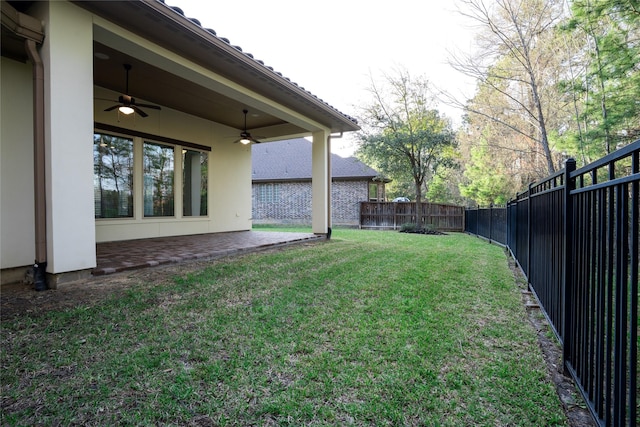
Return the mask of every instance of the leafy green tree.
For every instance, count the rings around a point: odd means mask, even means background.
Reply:
[[[461,0],[461,12],[479,25],[477,54],[450,60],[454,68],[477,79],[477,91],[471,99],[455,103],[467,112],[465,126],[458,136],[465,169],[460,188],[463,194],[481,204],[498,203],[503,192],[513,195],[529,183],[537,180],[562,167],[567,157],[575,157],[579,165],[587,164],[620,147],[640,138],[640,5],[639,0],[575,0],[568,2],[557,0]]]
[[[433,203],[451,204],[462,205],[464,202],[460,194],[458,186],[458,169],[446,169],[443,173],[437,174],[432,180],[428,188],[427,195],[428,200]]]
[[[554,154],[550,144],[548,127],[550,116],[548,108],[549,100],[544,88],[549,84],[550,64],[555,64],[554,58],[555,52],[549,39],[553,36],[553,27],[562,15],[562,2],[557,0],[461,0],[461,13],[475,22],[483,31],[479,36],[479,49],[476,55],[463,58],[452,58],[451,65],[457,70],[475,78],[495,94],[492,99],[499,100],[498,109],[475,109],[471,103],[464,106],[467,112],[483,116],[531,140],[544,157],[548,174],[556,171]]]
[[[407,197],[411,200],[415,200],[415,186],[411,180],[412,179],[401,179],[395,178],[385,186],[387,198],[389,200],[402,196],[403,197]]]
[[[486,144],[473,147],[471,153],[471,159],[464,173],[466,182],[460,184],[460,193],[467,198],[475,201],[478,205],[485,206],[493,204],[504,204],[517,193],[517,189],[513,189],[513,182],[510,171],[506,171],[490,154],[489,147]]]
[[[620,144],[624,145],[640,137],[640,51],[640,3],[636,0],[576,0],[571,3],[572,15],[564,27],[573,39],[582,41],[573,54],[581,64],[582,72],[575,75],[563,86],[566,92],[572,94],[576,100],[576,131],[567,135],[564,142],[574,142],[590,155],[588,160],[593,160],[616,149]]]
[[[414,186],[416,204],[421,203],[428,183],[440,168],[451,166],[454,162],[450,154],[457,142],[449,120],[444,117],[433,107],[434,99],[427,80],[423,78],[413,79],[406,70],[401,70],[394,76],[386,75],[383,87],[372,81],[370,89],[374,99],[371,104],[363,108],[361,120],[363,130],[358,134],[359,144],[357,155],[370,164],[374,165],[384,175],[401,182],[412,181]]]

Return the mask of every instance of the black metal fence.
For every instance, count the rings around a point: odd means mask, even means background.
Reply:
[[[638,356],[638,307],[640,203],[640,140],[576,171],[575,160],[568,160],[563,170],[530,186],[504,208],[467,210],[466,215],[466,231],[506,245],[520,266],[563,348],[563,361],[565,369],[574,379],[596,421],[603,426],[637,426],[639,421],[637,368]],[[499,214],[493,215],[496,210],[503,212],[505,222]]]
[[[507,211],[505,207],[496,207],[492,206],[488,208],[467,209],[465,213],[465,231],[477,235],[484,237],[493,242],[506,246],[507,242]]]

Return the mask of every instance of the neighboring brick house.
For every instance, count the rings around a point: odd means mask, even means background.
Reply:
[[[253,222],[257,224],[272,223],[311,224],[311,165],[312,143],[304,138],[252,145],[252,204]],[[357,226],[359,222],[359,212],[360,202],[385,199],[385,182],[379,179],[379,173],[354,157],[345,158],[331,153],[331,174],[332,178],[331,199],[331,219],[333,225],[342,225]]]

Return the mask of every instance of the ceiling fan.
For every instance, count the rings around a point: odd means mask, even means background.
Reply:
[[[248,111],[247,109],[243,109],[244,117],[244,129],[240,134],[240,139],[236,140],[235,143],[239,142],[242,144],[246,145],[252,143],[252,142],[257,144],[262,142],[255,138],[251,136],[251,135],[247,130],[247,115]]]
[[[133,114],[134,112],[144,118],[149,115],[140,108],[141,107],[148,108],[157,110],[161,110],[161,107],[155,105],[145,104],[140,104],[136,103],[135,99],[129,95],[129,72],[132,67],[130,64],[123,64],[126,71],[126,82],[125,93],[118,97],[118,104],[112,106],[104,110],[107,112],[118,108],[119,112],[128,115]]]

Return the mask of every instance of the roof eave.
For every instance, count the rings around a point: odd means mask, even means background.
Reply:
[[[241,84],[253,84],[252,90],[260,93],[260,87],[255,84],[260,81],[265,81],[274,85],[283,93],[282,99],[274,99],[286,105],[291,103],[292,97],[295,101],[293,107],[310,118],[329,127],[332,132],[343,132],[356,131],[360,129],[356,119],[346,115],[276,71],[251,55],[242,51],[240,47],[232,45],[229,41],[216,35],[215,31],[203,28],[198,21],[188,18],[173,8],[158,0],[125,0],[116,2],[110,1],[83,1],[73,0],[74,3],[90,11],[112,20],[118,16],[118,4],[132,3],[144,10],[142,14],[157,19],[161,19],[203,42],[206,47],[216,52],[217,56],[225,57],[240,64],[234,74]],[[215,72],[220,64],[205,60],[211,55],[201,55],[197,58],[211,69]],[[167,43],[166,39],[158,38],[154,42]],[[125,11],[130,13],[130,8]]]

